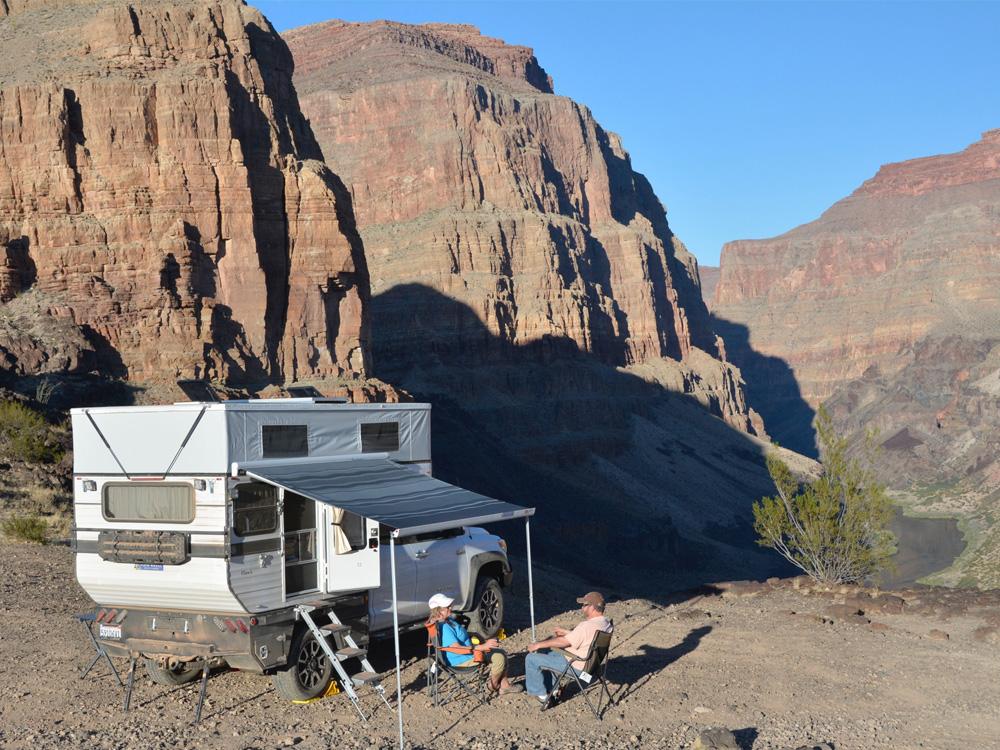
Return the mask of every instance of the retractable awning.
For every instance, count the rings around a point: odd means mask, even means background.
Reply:
[[[244,462],[234,465],[234,470],[306,497],[380,522],[393,529],[392,535],[396,537],[469,525],[483,524],[532,516],[535,510],[504,502],[440,481],[424,474],[415,467],[394,463],[383,453],[309,459],[290,459]]]

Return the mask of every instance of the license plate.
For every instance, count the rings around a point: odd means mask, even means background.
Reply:
[[[99,629],[99,637],[103,639],[114,639],[121,640],[122,636],[122,630],[120,626],[100,624]]]

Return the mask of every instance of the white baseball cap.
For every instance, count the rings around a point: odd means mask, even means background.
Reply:
[[[442,593],[435,593],[428,601],[428,605],[430,608],[441,607],[449,607],[453,604],[454,600],[453,598],[449,597]]]

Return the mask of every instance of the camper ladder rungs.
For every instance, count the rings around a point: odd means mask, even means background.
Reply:
[[[332,609],[327,612],[330,621],[328,625],[318,626],[310,614],[318,608],[312,604],[295,606],[295,611],[303,620],[330,661],[340,680],[345,692],[363,721],[367,722],[370,717],[366,715],[360,704],[360,700],[354,688],[369,685],[376,691],[383,702],[392,710],[385,693],[384,687],[379,683],[379,676],[367,659],[367,650],[359,647],[351,634],[351,628],[343,624]],[[354,658],[360,659],[362,671],[354,675],[349,675],[345,669],[342,662]],[[332,636],[336,642],[336,650],[331,646],[328,636]]]

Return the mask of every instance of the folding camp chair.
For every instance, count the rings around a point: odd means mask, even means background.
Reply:
[[[614,701],[606,681],[607,662],[609,658],[610,646],[612,634],[607,632],[597,632],[592,641],[587,654],[583,659],[585,667],[581,670],[572,669],[571,664],[581,658],[561,649],[553,649],[565,656],[567,660],[565,667],[560,669],[543,667],[543,671],[550,672],[555,678],[553,687],[547,697],[545,707],[551,706],[563,691],[565,686],[572,684],[571,680],[575,682],[591,710],[600,721],[603,717],[602,706],[606,693],[609,705]],[[599,691],[596,709],[591,699],[589,693],[595,688]]]
[[[446,647],[441,646],[441,636],[438,624],[425,624],[428,632],[428,656],[427,679],[434,705],[438,706],[443,705],[460,696],[463,692],[475,699],[482,705],[487,702],[484,697],[489,661],[473,661],[466,665],[450,665],[444,653],[466,654],[475,657],[475,648],[457,645]]]
[[[106,661],[112,673],[120,687],[125,687],[116,669],[107,652],[95,637],[92,629],[92,625],[96,619],[95,613],[90,612],[75,615],[75,619],[82,624],[95,651],[95,655],[87,666],[80,675],[80,679],[84,678],[102,658]]]

